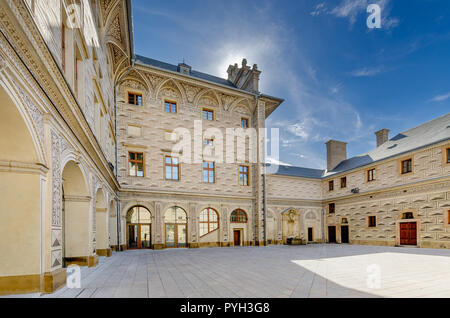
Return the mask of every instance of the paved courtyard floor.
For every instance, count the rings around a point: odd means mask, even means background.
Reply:
[[[25,295],[29,297],[183,297],[450,297],[450,250],[361,246],[353,245],[308,245],[304,246],[235,247],[227,248],[175,249],[156,251],[151,250],[129,251],[114,254],[109,258],[101,257],[97,268],[81,268],[81,289],[70,289],[65,287],[50,295]]]

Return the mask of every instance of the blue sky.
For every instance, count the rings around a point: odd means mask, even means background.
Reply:
[[[261,72],[260,91],[286,100],[267,120],[267,127],[280,127],[280,162],[314,168],[326,168],[325,142],[331,138],[348,142],[348,156],[358,155],[375,148],[375,131],[385,127],[391,130],[390,136],[450,112],[450,2],[446,0],[331,0],[327,1],[243,0],[151,0],[133,0],[135,53],[175,64],[185,60],[193,69],[226,78],[228,64],[240,63],[245,56],[250,65],[257,63]],[[366,9],[369,3],[377,3],[381,6],[382,29],[368,29]]]

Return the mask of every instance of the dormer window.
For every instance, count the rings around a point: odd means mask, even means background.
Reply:
[[[190,75],[191,71],[191,66],[188,65],[183,62],[183,63],[178,64],[178,72],[185,75]]]

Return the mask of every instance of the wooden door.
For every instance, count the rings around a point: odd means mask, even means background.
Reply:
[[[328,242],[331,243],[336,243],[336,227],[334,226],[329,226],[328,229]]]
[[[240,230],[234,230],[234,246],[240,246],[241,244],[240,234]]]
[[[349,243],[349,227],[347,226],[341,226],[341,243]]]
[[[411,223],[400,223],[400,245],[417,245],[417,223],[413,222],[409,222]]]

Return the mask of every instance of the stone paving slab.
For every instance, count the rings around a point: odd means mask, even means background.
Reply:
[[[232,298],[261,297],[316,297],[450,297],[450,250],[384,247],[329,244],[312,244],[305,246],[233,247],[227,248],[173,249],[155,251],[151,250],[130,251],[115,253],[109,258],[101,257],[98,266],[91,268],[81,267],[81,289],[71,289],[64,287],[50,295],[33,294],[7,297],[80,298],[149,297],[153,298],[228,297]]]

